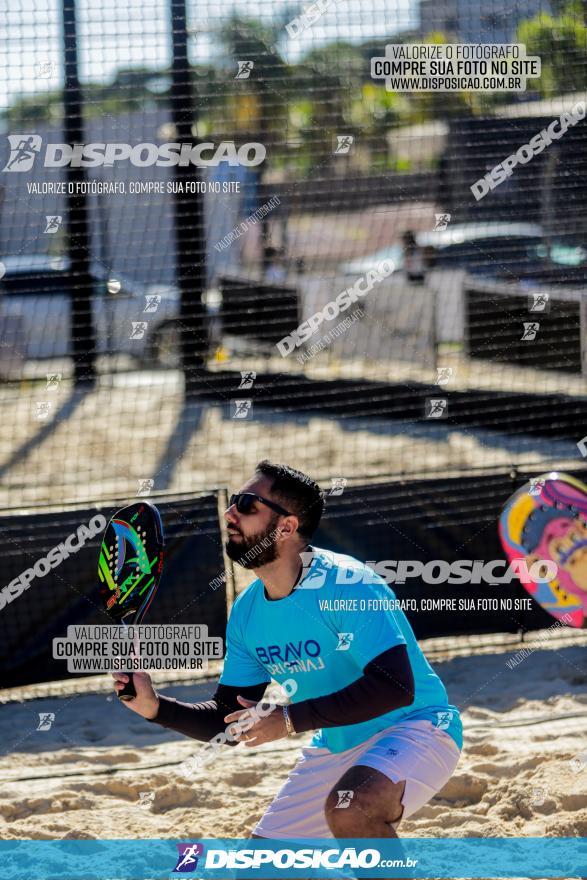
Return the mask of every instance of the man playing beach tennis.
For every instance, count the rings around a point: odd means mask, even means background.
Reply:
[[[448,703],[446,689],[425,658],[403,612],[394,608],[395,596],[385,582],[367,566],[353,558],[316,547],[310,543],[324,509],[323,493],[313,480],[288,466],[263,461],[224,512],[229,536],[226,547],[229,558],[254,571],[258,578],[237,597],[228,622],[224,667],[215,695],[208,701],[189,705],[155,693],[148,673],[133,673],[137,697],[124,705],[151,721],[205,742],[238,721],[235,739],[253,747],[298,733],[317,731],[253,834],[269,839],[395,837],[397,824],[428,802],[450,779],[459,758],[463,732],[457,708]],[[251,715],[271,679],[286,686],[293,698],[290,705]],[[128,677],[115,672],[117,692]]]

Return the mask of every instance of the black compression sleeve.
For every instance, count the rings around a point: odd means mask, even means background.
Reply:
[[[298,733],[320,728],[336,727],[360,723],[394,710],[411,704],[414,699],[414,681],[411,666],[405,645],[398,645],[380,654],[366,665],[362,676],[343,689],[327,695],[293,704],[289,708],[289,713],[294,729]]]
[[[148,720],[197,740],[207,741],[217,734],[225,730],[227,725],[223,718],[228,714],[243,708],[236,700],[238,695],[257,702],[261,700],[268,682],[255,685],[237,687],[219,684],[216,691],[210,700],[193,704],[180,702],[173,698],[159,695],[159,709],[156,717]],[[227,741],[231,745],[237,745],[236,741]]]

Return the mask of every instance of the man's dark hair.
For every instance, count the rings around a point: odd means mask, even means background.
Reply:
[[[299,522],[298,531],[303,538],[310,539],[317,529],[324,510],[324,494],[317,483],[302,472],[287,465],[274,463],[268,460],[262,460],[256,466],[256,472],[260,473],[272,480],[271,492],[282,506],[298,517]]]

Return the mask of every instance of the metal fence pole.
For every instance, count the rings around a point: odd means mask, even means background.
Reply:
[[[206,284],[206,246],[204,222],[204,196],[196,191],[190,193],[191,186],[201,181],[198,167],[190,163],[184,166],[175,166],[175,177],[179,191],[175,196],[175,207],[178,277],[181,298],[179,311],[181,360],[184,373],[186,394],[193,393],[199,390],[198,376],[205,365],[208,346],[205,310],[202,297]],[[172,84],[170,103],[172,121],[175,127],[175,138],[180,143],[194,143],[192,128],[196,118],[190,66],[188,60],[188,40],[186,4],[185,0],[170,0],[173,57],[171,70]]]
[[[86,182],[85,169],[68,164],[66,168],[68,232],[68,250],[72,280],[70,329],[71,333],[71,347],[74,363],[74,379],[76,384],[94,381],[96,373],[96,339],[92,311],[91,243],[89,224],[89,203],[87,194],[78,185]],[[78,48],[75,0],[63,0],[64,91],[63,96],[64,120],[64,141],[70,145],[83,144],[83,99],[78,70]]]

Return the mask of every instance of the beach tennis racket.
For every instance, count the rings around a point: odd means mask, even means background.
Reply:
[[[582,628],[587,626],[587,486],[572,476],[557,471],[543,474],[527,483],[515,492],[504,506],[499,525],[501,543],[510,562],[525,561],[526,567],[518,570],[518,577],[527,591],[541,607],[558,620],[568,626]],[[551,572],[543,578],[531,578],[525,573],[533,566],[539,566],[545,562],[550,564]]]
[[[163,563],[164,541],[161,517],[156,507],[148,502],[142,500],[116,511],[105,531],[100,551],[98,570],[100,595],[107,613],[118,625],[138,625],[143,619],[153,599],[161,578]],[[129,701],[136,697],[132,672],[128,672],[129,681],[118,694],[120,700]]]

